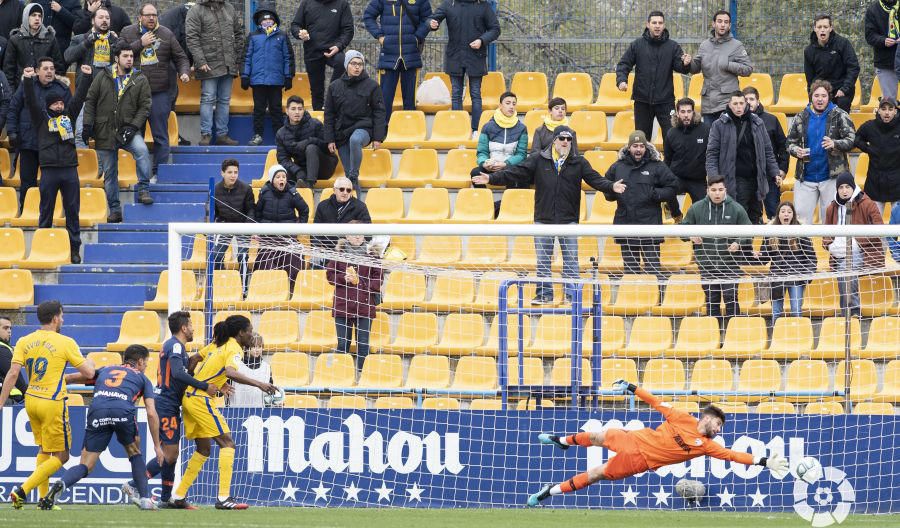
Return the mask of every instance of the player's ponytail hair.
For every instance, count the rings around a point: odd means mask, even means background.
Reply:
[[[251,324],[250,320],[246,317],[242,315],[232,315],[216,325],[213,330],[214,336],[214,341],[217,346],[223,346],[229,339],[237,336]]]
[[[228,340],[227,331],[227,326],[224,321],[220,321],[214,325],[213,330],[213,341],[217,346],[221,346]]]

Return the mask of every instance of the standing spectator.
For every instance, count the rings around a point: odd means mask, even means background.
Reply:
[[[80,249],[81,244],[79,223],[80,185],[77,170],[78,162],[75,143],[74,124],[83,104],[88,87],[86,83],[79,87],[68,106],[63,96],[56,91],[48,93],[43,99],[39,98],[40,89],[35,87],[35,69],[28,66],[23,73],[24,100],[36,129],[38,148],[38,159],[42,174],[40,182],[40,205],[39,228],[52,228],[57,193],[61,193],[70,243],[71,263],[81,264]],[[39,69],[46,71],[52,67],[52,59],[44,57],[38,60]],[[92,67],[86,65],[81,68],[84,75],[90,75]]]
[[[679,180],[679,194],[687,193],[694,203],[706,197],[706,172],[705,168],[707,144],[709,133],[709,125],[701,120],[700,114],[695,111],[695,102],[689,98],[682,98],[676,104],[676,112],[671,118],[671,127],[665,136],[664,147],[664,162]],[[669,202],[674,217],[676,211]]]
[[[110,30],[117,34],[125,27],[132,23],[125,10],[118,6],[112,4],[111,0],[85,0],[84,4],[84,8],[80,11],[72,28],[73,34],[77,35],[89,31],[91,26],[91,17],[96,10],[102,7],[108,10],[111,17]]]
[[[505,92],[500,97],[500,105],[494,112],[493,117],[483,126],[478,140],[476,160],[478,164],[469,174],[474,177],[482,173],[491,174],[520,163],[527,157],[528,131],[524,124],[518,119],[516,111],[517,97],[511,92]],[[523,181],[509,180],[507,188],[529,188],[530,184]],[[499,214],[501,201],[494,201],[494,217]],[[482,188],[486,185],[472,184],[477,188]],[[550,141],[547,146],[552,143],[554,135],[551,134]]]
[[[81,18],[83,10],[79,0],[35,0],[35,2],[41,5],[45,15],[44,24],[54,29],[58,45],[61,52],[66,50],[69,46],[73,33],[73,29],[75,22]]]
[[[11,100],[14,93],[8,84],[5,76],[0,74],[0,130],[4,129],[6,122]],[[0,182],[2,182],[2,178],[7,175],[0,173]]]
[[[53,60],[55,71],[62,74],[66,69],[62,54],[56,39],[54,29],[43,24],[43,10],[39,3],[28,3],[22,13],[22,25],[10,33],[3,61],[3,70],[11,87],[15,88],[19,85],[20,79],[26,67],[37,68],[38,59],[47,56]]]
[[[348,50],[344,58],[345,75],[330,84],[326,95],[324,117],[324,137],[330,152],[339,154],[346,175],[352,182],[358,194],[361,190],[358,179],[360,166],[362,161],[362,148],[371,142],[374,149],[379,149],[386,135],[385,107],[378,83],[370,78],[365,70],[365,60],[362,54],[355,50]]]
[[[490,174],[482,173],[472,177],[473,184],[510,185],[535,184],[534,224],[577,224],[579,220],[581,185],[582,180],[598,191],[624,193],[627,186],[621,181],[612,182],[600,175],[583,156],[572,154],[571,147],[574,137],[572,129],[564,125],[555,128],[553,144],[542,152],[531,154],[521,163]],[[563,279],[577,279],[579,275],[577,241],[576,237],[547,237],[539,236],[534,238],[537,267],[537,277],[549,279],[555,242],[559,240],[563,261]],[[553,287],[546,283],[539,283],[532,304],[553,304]],[[566,292],[567,300],[571,299],[571,292]]]
[[[885,97],[897,100],[898,74],[896,70],[896,54],[898,38],[900,38],[900,25],[897,20],[898,0],[875,0],[868,7],[864,16],[864,30],[866,42],[873,48],[875,73]]]
[[[611,182],[622,182],[625,186],[625,192],[605,191],[605,200],[618,202],[613,224],[619,225],[662,225],[662,209],[661,204],[675,199],[678,191],[678,180],[668,167],[661,160],[657,150],[648,140],[643,131],[637,130],[629,134],[628,144],[620,149],[617,160],[608,170],[605,177]],[[638,274],[642,273],[641,261],[643,257],[643,272],[653,274],[662,279],[664,275],[660,266],[660,246],[663,238],[630,238],[616,237],[616,241],[621,247],[625,273]]]
[[[466,76],[469,83],[469,93],[472,102],[471,127],[474,136],[477,130],[482,111],[481,87],[482,79],[487,73],[487,56],[488,46],[500,36],[500,27],[496,14],[488,2],[480,0],[444,0],[442,4],[433,14],[430,21],[430,29],[436,31],[445,19],[447,23],[448,42],[445,49],[445,59],[444,70],[451,78],[451,105],[453,110],[463,110],[463,94]]]
[[[31,118],[31,114],[25,102],[25,95],[22,84],[20,83],[9,104],[6,127],[7,134],[10,146],[18,152],[17,159],[21,182],[19,192],[19,208],[22,209],[28,189],[37,186],[37,174],[39,166],[39,160],[38,123],[34,123]],[[65,107],[69,107],[71,92],[68,86],[60,80],[56,78],[54,62],[51,58],[49,61],[42,61],[37,71],[37,81],[34,85],[37,92],[37,100],[44,100],[57,97],[61,98]]]
[[[269,169],[269,179],[260,192],[255,211],[255,221],[262,223],[307,223],[309,215],[309,207],[294,187],[288,185],[286,169],[277,164]],[[271,236],[260,237],[260,249],[255,262],[255,269],[278,269],[287,271],[291,286],[303,264],[302,255],[291,249],[297,243],[293,237]]]
[[[190,8],[194,6],[196,2],[186,2],[186,3],[174,6],[164,11],[159,18],[159,24],[167,28],[172,32],[188,59],[189,65],[193,68],[193,59],[187,46],[187,42],[185,28],[185,22],[186,16]],[[179,92],[177,81],[178,73],[173,63],[169,70],[169,90],[170,108],[174,108]],[[178,144],[181,145],[189,146],[191,143],[179,135]]]
[[[225,159],[221,165],[221,174],[222,180],[214,187],[215,213],[215,223],[246,223],[254,221],[255,213],[255,203],[252,188],[247,184],[239,179],[239,162],[234,159]],[[246,295],[249,279],[248,244],[241,244],[241,237],[235,237],[228,235],[215,235],[213,254],[214,269],[224,269],[224,257],[234,237],[235,243],[233,247],[241,276],[243,289]]]
[[[332,195],[319,203],[315,210],[314,223],[334,223],[338,224],[345,223],[371,223],[371,218],[365,203],[352,195],[352,183],[347,177],[339,177],[334,182]],[[312,244],[317,247],[332,249],[338,240],[336,237],[318,236],[312,238]]]
[[[295,70],[294,54],[288,33],[280,27],[280,20],[273,7],[261,6],[254,12],[253,19],[258,29],[247,36],[247,43],[241,76],[241,85],[244,90],[252,87],[254,105],[253,112],[253,123],[254,135],[248,144],[252,146],[261,145],[263,141],[264,119],[267,108],[270,116],[273,133],[277,133],[284,119],[282,108],[282,91],[291,89]]]
[[[17,28],[21,25],[23,9],[23,5],[22,0],[0,0],[0,38],[8,38],[13,30]]]
[[[185,22],[187,44],[194,61],[195,77],[201,81],[200,122],[201,140],[199,145],[206,146],[212,144],[213,124],[216,132],[215,144],[231,146],[235,146],[239,143],[228,136],[229,109],[232,87],[232,78],[239,74],[239,62],[244,46],[243,28],[240,19],[231,4],[222,0],[201,0],[189,10]]]
[[[244,348],[242,361],[237,371],[244,376],[262,383],[273,383],[271,367],[262,357],[264,342],[263,337],[257,333],[253,333],[250,346]],[[235,382],[233,394],[229,396],[228,407],[239,407],[262,408],[266,407],[264,398],[266,394],[260,389],[255,386]]]
[[[324,139],[324,125],[305,111],[303,99],[298,96],[289,96],[287,103],[287,118],[276,134],[276,146],[277,162],[287,169],[289,183],[298,187],[313,187],[318,179],[330,179],[338,163],[337,157],[329,151]]]
[[[543,117],[543,124],[534,131],[532,137],[532,147],[530,153],[541,152],[552,144],[555,128],[559,126],[569,126],[569,119],[567,116],[567,103],[563,98],[555,97],[550,100],[548,105],[549,113]],[[579,154],[576,132],[573,129],[573,135],[572,154]],[[482,128],[482,135],[484,132],[484,128]]]
[[[694,255],[702,280],[702,285],[706,299],[706,315],[722,318],[721,303],[725,303],[725,319],[738,315],[737,285],[733,280],[741,276],[742,250],[750,244],[750,240],[733,237],[689,237],[694,247]],[[692,204],[681,223],[685,225],[746,225],[751,223],[744,209],[727,194],[724,177],[720,175],[708,176],[707,197]]]
[[[707,150],[706,165],[707,177],[720,175],[724,176],[727,190],[745,210],[752,223],[759,224],[762,217],[762,204],[768,192],[770,185],[780,186],[781,176],[764,122],[756,115],[747,111],[746,99],[741,91],[732,92],[727,108],[711,126]]]
[[[118,36],[110,31],[110,14],[107,9],[101,7],[94,11],[91,17],[92,25],[89,31],[79,34],[72,38],[69,47],[64,50],[64,59],[66,64],[75,63],[78,71],[83,64],[88,64],[94,69],[101,69],[108,68],[112,62],[112,50],[119,40]],[[77,87],[84,79],[79,70],[75,83]],[[87,82],[92,82],[90,77]]]
[[[804,68],[808,89],[815,79],[821,79],[830,82],[836,90],[833,97],[833,102],[846,112],[851,112],[851,105],[855,92],[855,87],[860,71],[859,63],[856,54],[850,41],[833,30],[831,15],[821,14],[815,17],[814,24],[814,29],[810,36],[810,44],[804,49]]]
[[[142,134],[151,107],[151,92],[149,82],[142,72],[133,69],[134,52],[125,42],[119,42],[113,53],[114,64],[109,68],[99,71],[91,83],[84,109],[83,128],[83,139],[86,145],[93,136],[106,192],[110,213],[109,222],[121,222],[122,218],[119,200],[118,167],[118,149],[128,150],[134,157],[137,170],[138,182],[135,188],[135,199],[146,206],[154,203],[149,191],[151,164],[149,152]]]
[[[173,68],[177,71],[179,80],[184,83],[189,81],[190,65],[188,58],[173,32],[167,27],[160,25],[156,6],[151,3],[144,3],[140,9],[139,23],[125,27],[120,34],[121,39],[128,43],[135,55],[135,68],[139,69],[149,82],[152,102],[150,110],[149,123],[153,139],[153,152],[152,173],[156,175],[159,163],[168,163],[170,148],[170,140],[168,130],[168,121],[172,106],[170,95],[170,83],[177,82],[169,76]]]
[[[886,239],[892,259],[896,262],[900,262],[900,238],[896,237],[889,237]],[[900,224],[900,207],[891,208],[891,213],[889,221],[890,225],[896,225]]]
[[[14,350],[11,345],[12,325],[11,319],[4,315],[0,315],[0,380],[4,380],[10,368]],[[20,374],[16,379],[15,386],[10,392],[10,400],[15,404],[22,403],[28,384],[24,377]]]
[[[1,69],[6,49],[8,45],[8,39],[0,35],[0,67]],[[2,76],[5,80],[5,75],[0,75],[1,78]]]
[[[634,102],[634,117],[636,129],[643,131],[647,138],[652,137],[653,122],[654,116],[660,127],[661,137],[665,137],[670,127],[670,116],[674,109],[675,100],[673,78],[673,73],[690,73],[692,57],[684,52],[677,42],[669,39],[669,33],[665,26],[665,15],[660,11],[651,11],[648,16],[645,30],[640,38],[633,41],[625,51],[616,68],[616,78],[617,86],[620,91],[627,91],[628,75],[634,67],[635,73],[632,98]]]
[[[815,251],[809,238],[805,237],[766,237],[759,250],[752,253],[764,264],[770,264],[769,273],[773,278],[807,276],[816,272],[817,262]],[[790,307],[789,316],[800,318],[805,288],[810,280],[793,278],[773,281],[771,287],[772,321],[776,320],[784,314],[784,297],[787,292],[790,297]],[[793,204],[788,201],[778,203],[777,212],[769,223],[773,225],[800,225]]]
[[[879,210],[883,212],[885,202],[897,202],[900,198],[900,121],[895,101],[884,97],[880,102],[875,118],[861,125],[855,136],[855,146],[869,156],[869,164],[864,189],[867,196],[875,202]]]
[[[837,190],[833,200],[827,207],[825,225],[860,225],[883,224],[882,214],[872,200],[856,185],[852,174],[845,172],[837,176],[836,181]],[[862,271],[883,268],[886,259],[881,237],[854,238],[843,236],[823,238],[823,245],[829,252],[829,261],[832,272]],[[849,309],[851,316],[860,316],[860,307],[858,274],[852,273],[838,278],[841,309]]]
[[[417,70],[423,66],[421,53],[430,30],[428,21],[432,14],[430,0],[421,0],[417,2],[407,2],[392,0],[370,0],[363,17],[366,28],[373,37],[379,41],[381,48],[377,67],[380,71],[380,79],[386,112],[386,119],[389,123],[397,84],[400,83],[404,110],[416,110],[416,96],[415,98]]]
[[[344,75],[347,61],[343,52],[350,44],[354,35],[354,22],[350,6],[347,0],[303,0],[299,5],[291,25],[291,34],[303,42],[305,68],[309,77],[313,109],[322,111],[325,100],[325,69],[327,65],[332,68],[332,84]]]
[[[785,133],[777,117],[767,112],[761,103],[758,90],[752,86],[747,86],[742,90],[750,112],[756,115],[763,121],[772,146],[775,158],[779,168],[779,176],[783,181],[789,166],[789,157],[787,150]],[[777,212],[780,201],[780,182],[778,185],[770,184],[769,191],[764,199],[765,212],[769,218],[774,218]]]
[[[710,38],[702,42],[691,64],[691,74],[703,72],[704,82],[701,93],[701,104],[704,120],[712,123],[726,108],[732,93],[739,90],[738,76],[750,76],[753,71],[753,66],[744,46],[739,40],[733,38],[731,31],[731,17],[728,11],[720,10],[715,13],[713,19],[713,27]]]
[[[788,153],[798,159],[794,189],[794,200],[799,220],[805,224],[812,224],[815,207],[818,201],[820,217],[824,222],[824,212],[835,196],[835,179],[839,173],[849,172],[848,152],[854,147],[855,131],[849,115],[830,101],[831,85],[826,81],[814,81],[810,88],[810,104],[792,119],[787,137]]]
[[[369,338],[372,320],[376,315],[377,298],[380,293],[383,275],[382,269],[376,265],[366,263],[377,258],[378,253],[370,250],[365,243],[365,237],[361,235],[348,235],[337,242],[335,250],[344,258],[329,261],[325,271],[327,279],[334,287],[332,314],[334,319],[338,341],[337,351],[344,354],[349,353],[354,327],[356,331],[357,349],[355,359],[357,372],[361,372],[364,361],[369,352]],[[360,223],[355,220],[348,223]]]

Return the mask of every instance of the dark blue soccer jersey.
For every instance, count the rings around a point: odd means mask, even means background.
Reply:
[[[111,409],[134,410],[138,398],[155,398],[154,389],[149,379],[141,372],[127,365],[107,366],[98,370],[90,410]]]
[[[170,337],[163,345],[160,355],[158,378],[157,386],[159,398],[180,406],[182,398],[187,386],[181,379],[185,376],[189,376],[186,370],[189,359],[184,345],[176,337]]]

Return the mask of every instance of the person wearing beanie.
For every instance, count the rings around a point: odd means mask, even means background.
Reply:
[[[878,79],[884,96],[896,100],[897,98],[898,77],[896,56],[900,48],[897,44],[900,37],[900,26],[897,22],[898,0],[874,0],[868,7],[864,16],[864,34],[866,42],[873,48],[873,55],[876,79]]]
[[[287,170],[277,163],[269,169],[267,181],[260,192],[255,209],[255,220],[259,223],[306,223],[309,218],[309,206],[294,187],[288,184]],[[296,240],[289,236],[262,236],[260,240],[260,249],[253,269],[273,269],[286,271],[292,287],[298,271],[303,267],[303,256],[289,249],[296,244]],[[288,248],[287,250],[278,249],[279,247]]]
[[[532,145],[530,153],[541,152],[551,144],[554,138],[554,130],[559,126],[569,126],[569,118],[567,115],[567,104],[564,98],[558,97],[554,97],[549,102],[548,107],[549,113],[543,117],[543,124],[533,131],[532,136]],[[573,129],[573,139],[572,152],[576,154],[579,153],[577,142],[577,135]]]
[[[291,35],[303,42],[305,70],[308,74],[311,92],[313,110],[322,110],[325,99],[325,70],[327,65],[332,68],[331,84],[344,75],[347,62],[343,52],[350,44],[354,36],[354,21],[349,2],[345,0],[308,0],[300,2],[290,27]]]
[[[882,213],[871,199],[856,185],[853,175],[848,172],[843,172],[836,177],[836,192],[826,211],[825,225],[860,225],[883,224]],[[880,237],[865,237],[855,238],[839,236],[823,238],[822,244],[829,252],[829,264],[833,272],[870,270],[883,268],[885,263],[885,251]],[[860,317],[860,307],[858,273],[851,273],[844,277],[840,277],[838,281],[841,309],[848,308],[852,316]]]
[[[648,140],[644,132],[640,130],[636,130],[628,135],[628,144],[619,150],[618,159],[606,172],[606,179],[611,182],[624,182],[625,191],[621,193],[606,191],[605,198],[609,201],[616,201],[617,205],[613,223],[617,225],[662,225],[662,204],[675,199],[679,188],[678,180],[667,165],[663,163],[657,150]],[[664,274],[660,266],[660,246],[663,238],[634,238],[616,237],[615,242],[620,245],[625,272],[629,274],[653,274],[663,280]]]
[[[526,187],[534,184],[534,224],[578,224],[580,217],[581,189],[582,180],[598,191],[621,194],[627,189],[622,180],[612,181],[601,176],[584,157],[571,151],[575,133],[568,126],[557,126],[554,131],[554,142],[541,152],[530,154],[523,162],[489,174],[484,172],[472,177],[472,184]],[[563,264],[563,278],[576,280],[579,276],[578,257],[578,246],[576,237],[548,237],[538,236],[534,238],[538,277],[550,277],[555,241],[559,241]],[[548,283],[539,283],[532,304],[538,305],[554,303],[552,285]],[[565,297],[570,300],[573,294],[568,290]]]
[[[854,147],[856,133],[850,116],[831,101],[832,87],[827,81],[817,80],[810,87],[810,104],[792,119],[787,136],[787,152],[798,159],[794,189],[794,201],[801,223],[813,224],[813,214],[818,202],[821,221],[824,221],[824,212],[835,194],[835,179],[837,175],[850,170],[848,154]]]
[[[900,200],[900,118],[896,102],[889,98],[882,98],[873,119],[862,124],[856,134],[854,145],[869,156],[869,162],[864,187],[865,194],[874,201],[882,212],[885,202],[895,202]]]
[[[365,69],[365,59],[361,53],[355,50],[348,50],[344,57],[346,73],[330,84],[326,93],[324,116],[324,140],[330,152],[339,154],[346,176],[352,181],[357,193],[361,196],[361,190],[358,179],[362,158],[362,148],[371,143],[374,150],[379,148],[387,133],[386,116],[383,97],[378,83],[369,77]]]
[[[53,28],[44,24],[44,10],[39,3],[28,3],[21,14],[21,25],[12,31],[8,36],[7,48],[3,56],[3,71],[11,88],[15,89],[20,83],[23,72],[26,67],[37,68],[37,62],[39,58],[47,56],[53,60],[55,71],[62,74],[67,68]]]

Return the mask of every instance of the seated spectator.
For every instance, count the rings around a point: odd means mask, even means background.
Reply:
[[[252,188],[246,183],[239,179],[239,162],[234,159],[225,159],[221,165],[221,174],[222,180],[214,187],[214,210],[216,223],[246,223],[254,221],[255,209],[255,203]],[[246,295],[249,280],[248,245],[244,237],[234,237],[230,235],[215,235],[213,253],[214,269],[224,269],[224,256],[235,238],[234,252],[241,276],[244,291]]]
[[[544,123],[533,132],[531,153],[540,152],[552,144],[553,140],[553,132],[557,126],[569,126],[569,119],[566,114],[567,112],[567,102],[562,98],[556,97],[551,99],[548,106],[549,110],[549,114],[544,117]],[[578,154],[577,135],[573,129],[573,138],[572,150],[573,154]]]
[[[511,92],[505,92],[500,97],[500,106],[496,109],[492,118],[483,126],[478,139],[477,150],[477,166],[471,170],[471,176],[475,177],[482,173],[490,175],[504,169],[521,163],[527,156],[528,132],[524,124],[518,119],[516,111],[517,97]],[[521,183],[516,180],[508,180],[508,188],[528,188],[531,184]],[[497,200],[495,204],[495,218],[499,213],[501,201]],[[473,183],[474,188],[483,188],[487,185]]]
[[[294,187],[288,184],[286,170],[280,165],[275,165],[269,169],[269,179],[260,192],[255,211],[255,220],[260,223],[304,223],[308,222],[309,207]],[[286,270],[292,287],[298,271],[303,268],[303,257],[296,249],[296,238],[289,236],[259,236],[260,248],[255,263],[255,269],[265,269]]]
[[[244,349],[242,361],[238,369],[239,373],[247,377],[263,383],[273,383],[271,367],[262,357],[264,342],[263,337],[257,333],[253,333],[250,346]],[[234,393],[228,397],[228,407],[239,407],[262,408],[266,406],[264,398],[265,394],[262,390],[254,386],[241,383],[234,383]]]
[[[287,103],[287,116],[282,127],[276,132],[277,161],[288,171],[288,181],[297,187],[306,187],[313,188],[318,179],[329,179],[333,174],[338,162],[337,157],[329,151],[325,141],[323,124],[305,111],[303,99],[297,96],[289,96]]]
[[[879,103],[875,118],[862,124],[856,134],[855,146],[870,157],[864,191],[875,203],[883,213],[885,202],[897,202],[900,198],[900,140],[900,119],[895,101],[884,97]]]
[[[328,199],[321,201],[316,208],[314,219],[314,223],[349,223],[353,222],[364,223],[371,223],[371,218],[365,203],[352,194],[353,190],[351,181],[345,177],[338,177],[333,184],[333,193]],[[312,244],[317,247],[332,249],[338,241],[337,237],[317,236],[312,238]]]

